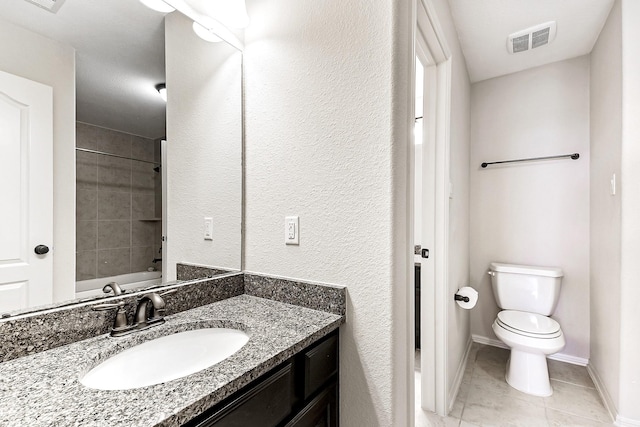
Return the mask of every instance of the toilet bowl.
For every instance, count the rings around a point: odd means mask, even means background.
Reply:
[[[492,262],[488,273],[491,277],[492,288],[497,305],[503,310],[499,312],[492,326],[495,335],[512,350],[506,371],[506,382],[514,388],[525,393],[537,396],[550,396],[553,392],[549,379],[546,356],[561,351],[565,344],[565,339],[559,323],[549,317],[554,312],[559,300],[563,271],[559,268],[509,264]]]
[[[518,390],[528,394],[544,397],[551,396],[553,392],[549,379],[546,356],[557,352],[563,349],[565,345],[565,338],[558,322],[548,317],[539,314],[515,310],[504,310],[499,313],[492,326],[493,331],[499,339],[512,349],[506,370],[506,380],[509,385]]]

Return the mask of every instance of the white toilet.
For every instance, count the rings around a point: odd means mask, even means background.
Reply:
[[[549,317],[554,311],[558,302],[563,274],[561,269],[497,263],[491,263],[489,273],[497,305],[502,309],[491,327],[498,338],[511,348],[510,358],[507,364],[506,375],[506,382],[514,388],[525,393],[537,396],[551,396],[553,392],[550,384],[546,356],[562,350],[565,345],[565,339],[559,323]]]

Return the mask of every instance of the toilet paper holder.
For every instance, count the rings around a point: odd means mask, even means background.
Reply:
[[[457,301],[469,302],[469,297],[460,295],[459,294],[455,294],[454,296],[454,300]]]

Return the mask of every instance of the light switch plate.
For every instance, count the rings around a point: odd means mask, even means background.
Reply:
[[[299,216],[286,216],[285,219],[285,244],[290,245],[299,245]]]
[[[612,196],[616,195],[616,174],[614,173],[610,181],[610,193]]]
[[[204,220],[204,240],[213,240],[213,218],[209,217],[205,217]]]

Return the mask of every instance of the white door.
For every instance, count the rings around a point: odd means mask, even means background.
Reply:
[[[0,313],[33,306],[51,303],[53,291],[52,275],[53,257],[53,181],[52,160],[53,154],[52,87],[0,71]],[[37,246],[40,253],[48,249],[48,253],[36,254]]]
[[[167,193],[168,189],[167,154],[167,141],[163,139],[161,142],[161,168],[162,194],[161,198],[162,200],[161,227],[162,231],[161,244],[162,249],[161,253],[162,263],[162,270],[161,274],[163,283],[167,282],[168,267],[167,256],[167,204],[168,198]]]
[[[423,79],[416,82],[416,90],[422,93],[416,93],[416,116],[422,118],[416,121],[416,150],[416,182],[415,186],[416,196],[415,200],[416,208],[416,238],[423,250],[428,250],[416,256],[416,261],[421,264],[420,291],[421,369],[421,407],[430,411],[436,411],[436,402],[437,360],[435,335],[436,325],[434,289],[435,285],[435,268],[434,257],[436,253],[435,206],[435,184],[436,156],[435,151],[436,137],[435,133],[436,95],[435,62],[426,45],[419,38],[416,47],[416,79]]]
[[[449,394],[449,378],[448,357],[449,353],[448,330],[448,307],[454,303],[448,279],[449,205],[450,189],[449,178],[449,120],[451,81],[451,56],[431,0],[417,0],[416,48],[417,62],[423,67],[422,132],[421,217],[420,244],[429,251],[429,257],[421,260],[421,285],[420,290],[421,322],[421,407],[445,417],[452,404]]]

